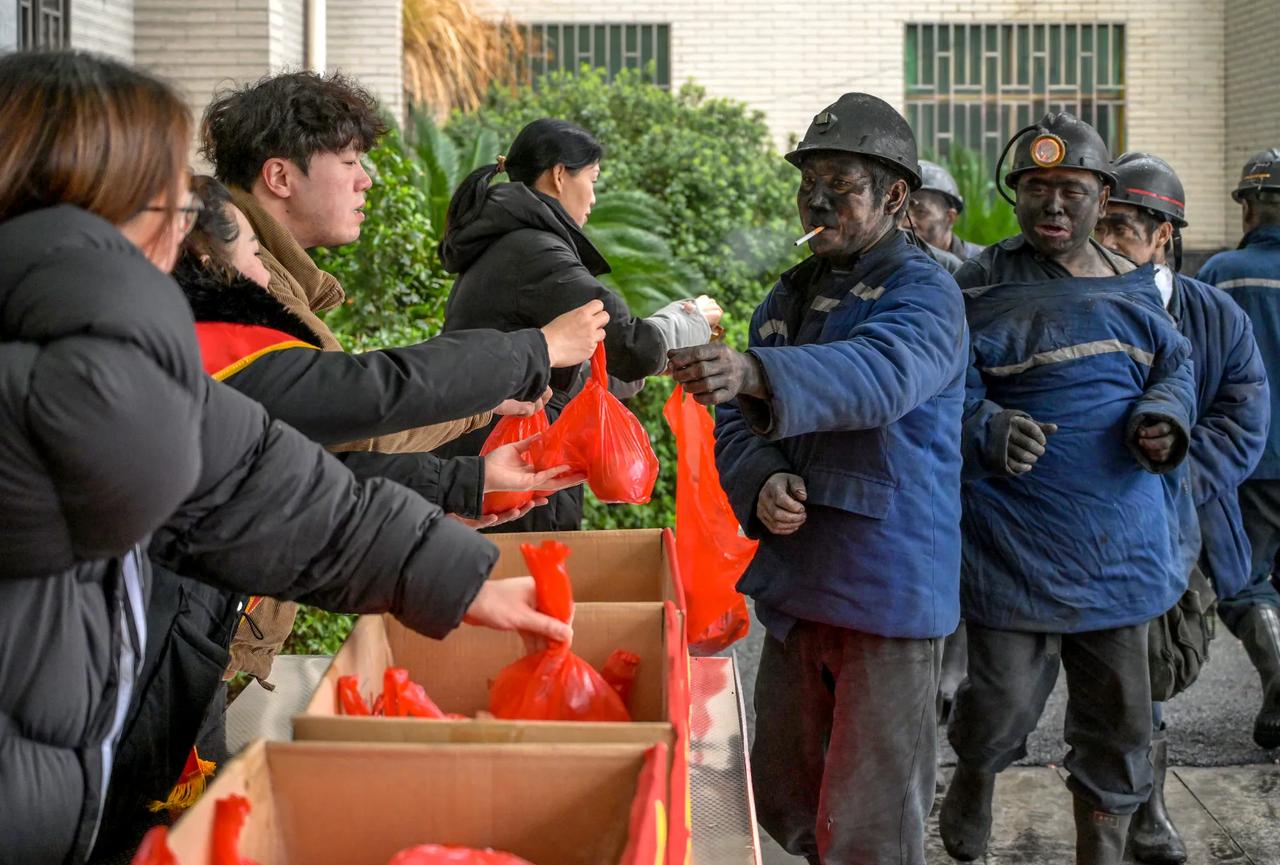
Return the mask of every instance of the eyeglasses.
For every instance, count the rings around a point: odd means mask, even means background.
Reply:
[[[184,236],[188,235],[194,227],[200,214],[204,209],[204,204],[192,193],[184,206],[173,208],[162,206],[148,206],[143,208],[144,211],[172,213],[179,213],[179,224]]]

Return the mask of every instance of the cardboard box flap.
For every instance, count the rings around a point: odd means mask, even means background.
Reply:
[[[384,865],[398,850],[424,843],[503,849],[539,865],[614,865],[628,844],[628,828],[642,771],[653,762],[647,745],[436,746],[317,743],[258,743],[225,767],[201,801],[177,824],[170,843],[181,865],[205,865],[215,800],[236,792],[249,798],[252,808],[239,850],[262,865]]]
[[[547,539],[562,541],[571,549],[566,568],[573,584],[575,600],[579,602],[638,602],[671,601],[684,610],[684,593],[675,567],[673,534],[667,528],[581,532],[549,532],[494,534],[486,536],[499,547],[500,556],[491,576],[497,578],[527,575],[529,571],[520,551],[520,544],[527,543],[538,544]]]

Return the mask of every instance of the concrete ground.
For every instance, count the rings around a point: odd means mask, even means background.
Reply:
[[[1280,865],[1280,751],[1262,751],[1251,740],[1252,721],[1261,698],[1259,681],[1238,641],[1220,626],[1200,681],[1166,706],[1172,767],[1166,788],[1168,807],[1189,848],[1189,865]],[[997,788],[995,823],[986,865],[1071,865],[1075,858],[1070,796],[1060,764],[1067,749],[1061,737],[1066,692],[1061,679],[1030,742],[1028,758],[1001,775]],[[740,668],[750,730],[754,731],[754,682],[764,630],[754,621],[751,635],[733,648]],[[786,854],[761,830],[765,865],[791,865],[805,861]],[[929,865],[949,865],[954,861],[946,854],[937,835],[936,818],[931,821],[927,846]],[[943,766],[954,766],[954,754],[943,743]]]

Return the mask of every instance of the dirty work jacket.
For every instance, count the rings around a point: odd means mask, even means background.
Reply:
[[[1180,331],[1190,341],[1197,398],[1197,413],[1185,466],[1190,496],[1199,519],[1203,566],[1219,597],[1230,598],[1249,583],[1251,551],[1242,523],[1237,493],[1238,485],[1250,476],[1266,445],[1271,412],[1270,395],[1263,358],[1255,341],[1249,318],[1224,291],[1177,273],[1169,309]]]
[[[1270,419],[1268,439],[1262,456],[1250,478],[1261,480],[1280,480],[1280,419],[1276,416],[1280,408],[1280,394],[1276,391],[1280,378],[1280,225],[1267,225],[1256,228],[1244,237],[1238,249],[1218,253],[1205,263],[1197,277],[1200,281],[1213,285],[1227,292],[1248,316],[1252,324],[1253,334],[1265,365],[1270,385]]]
[[[763,367],[770,395],[766,401],[745,396],[717,408],[717,463],[732,506],[747,534],[762,541],[738,588],[754,598],[770,633],[781,639],[798,618],[890,637],[933,638],[952,633],[958,620],[960,454],[958,444],[967,343],[962,301],[952,276],[894,232],[845,271],[833,271],[823,259],[811,258],[784,274],[752,318],[749,349]],[[808,492],[806,524],[791,536],[769,534],[755,515],[758,496],[767,478],[781,471],[802,476]]]
[[[1146,622],[1170,609],[1185,588],[1186,573],[1177,573],[1165,483],[1155,472],[1171,471],[1185,456],[1195,413],[1195,396],[1189,346],[1161,306],[1151,266],[1102,278],[1062,278],[972,286],[964,290],[975,364],[969,377],[963,444],[965,452],[964,543],[961,595],[965,619],[996,629],[1056,633],[1101,630]],[[1010,412],[1059,425],[1045,453],[1030,473],[1009,477],[1003,468]],[[1148,420],[1168,420],[1179,437],[1172,459],[1160,466],[1151,465],[1134,444],[1137,427]]]

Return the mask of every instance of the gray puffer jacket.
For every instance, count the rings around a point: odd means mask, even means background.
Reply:
[[[410,627],[440,637],[457,625],[496,560],[496,548],[414,494],[388,481],[359,482],[332,457],[284,424],[271,421],[258,404],[202,375],[190,311],[173,281],[155,269],[113,226],[78,209],[60,206],[0,223],[0,863],[80,863],[93,843],[119,735],[146,640],[145,610],[150,574],[147,553],[170,568],[231,590],[300,600],[333,610],[394,613]]]

